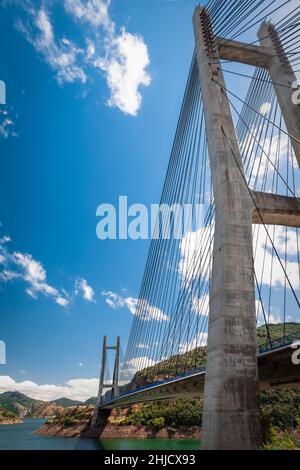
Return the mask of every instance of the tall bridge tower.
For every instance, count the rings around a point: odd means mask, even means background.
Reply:
[[[286,13],[286,1],[248,0],[231,1],[207,0],[205,8],[196,7],[193,17],[195,47],[160,201],[160,206],[170,208],[203,206],[200,223],[192,223],[177,236],[170,235],[170,225],[176,229],[185,214],[170,214],[171,224],[158,224],[159,237],[152,238],[126,352],[122,365],[120,383],[124,384],[118,393],[118,344],[112,347],[117,350],[113,383],[104,380],[107,344],[104,338],[99,391],[93,423],[97,423],[100,411],[149,401],[204,397],[202,432],[202,448],[207,449],[257,449],[260,443],[259,390],[299,385],[299,369],[291,360],[290,348],[294,340],[300,340],[300,328],[296,331],[300,310],[300,199],[297,192],[300,181],[300,106],[295,99],[296,68],[300,63],[299,34],[300,6],[290,5],[291,11]],[[258,29],[258,39],[250,44],[237,41],[253,27]],[[244,99],[238,97],[241,76],[251,80]],[[241,74],[235,63],[255,67],[254,74]],[[268,23],[264,19],[281,10],[285,13],[274,23]],[[224,73],[235,74],[237,81],[226,84]],[[103,387],[112,388],[112,396],[103,393]]]
[[[111,394],[110,399],[118,395],[119,385],[119,374],[120,352],[120,338],[121,337],[117,336],[116,345],[107,345],[107,338],[105,335],[103,338],[102,354],[100,374],[98,394],[97,396],[94,413],[91,422],[91,426],[96,426],[99,416],[99,411],[102,399],[102,396],[105,389],[111,389]],[[115,356],[113,376],[112,383],[105,382],[105,372],[107,369],[107,351],[114,350],[115,352]]]
[[[259,32],[260,46],[248,45],[222,38],[215,38],[211,21],[207,9],[196,7],[193,18],[198,69],[202,96],[215,205],[215,231],[209,313],[207,365],[205,380],[202,445],[204,449],[256,449],[260,441],[258,382],[254,272],[252,238],[252,223],[256,213],[255,223],[265,223],[257,214],[257,208],[261,209],[268,219],[268,224],[277,223],[281,216],[287,225],[294,225],[293,219],[288,216],[293,203],[287,197],[280,212],[277,198],[269,194],[257,194],[249,189],[244,173],[242,161],[221,66],[220,58],[265,68],[269,71],[288,132],[294,137],[292,143],[298,163],[300,163],[300,107],[292,104],[292,84],[296,79],[291,66],[273,26],[267,23],[262,24]],[[286,87],[276,86],[278,82]]]

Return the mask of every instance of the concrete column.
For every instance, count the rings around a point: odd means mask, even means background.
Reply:
[[[114,371],[113,378],[113,397],[117,396],[119,391],[119,372],[120,352],[120,336],[117,336],[117,341],[115,357]]]
[[[252,244],[252,201],[238,165],[242,166],[240,153],[229,104],[219,85],[214,80],[225,86],[224,79],[218,61],[213,55],[211,26],[207,13],[200,7],[196,7],[193,18],[199,74],[204,108],[206,129],[215,203],[215,233],[210,304],[207,361],[204,396],[202,449],[256,449],[260,440],[258,397],[258,382],[254,278]],[[230,150],[226,138],[232,150]]]
[[[269,64],[268,68],[270,75],[286,126],[288,133],[300,142],[300,105],[293,104],[292,97],[292,93],[296,90],[291,87],[297,79],[287,56],[281,43],[280,39],[274,26],[271,23],[263,22],[258,32],[258,37],[262,46],[268,48],[272,53],[272,58]],[[300,145],[296,140],[291,139],[292,144],[299,167],[300,165]]]
[[[103,340],[102,356],[101,363],[100,376],[98,393],[93,416],[91,422],[91,426],[92,426],[96,425],[98,418],[100,404],[104,386],[104,376],[106,364],[106,357],[107,341],[107,337],[105,336],[104,335]]]

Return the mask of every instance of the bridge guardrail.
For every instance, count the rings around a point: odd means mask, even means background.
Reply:
[[[139,387],[133,390],[127,391],[120,393],[113,398],[109,397],[108,399],[101,401],[101,404],[107,403],[111,401],[115,398],[120,398],[138,392],[164,384],[199,373],[203,372],[205,371],[205,367],[198,368],[186,371],[183,372],[174,376],[165,378],[165,379],[148,384],[142,387]],[[258,354],[263,353],[291,344],[296,340],[300,340],[300,329],[298,332],[292,333],[281,338],[272,340],[270,345],[270,342],[266,342],[263,346],[258,349]]]
[[[262,353],[270,351],[291,344],[296,340],[300,340],[300,330],[298,331],[290,334],[278,339],[272,340],[271,341],[271,345],[269,341],[265,343],[266,344],[259,348],[258,353]]]
[[[135,389],[130,391],[126,391],[122,393],[120,393],[114,398],[120,398],[133,393],[140,392],[144,390],[158,386],[172,381],[187,377],[205,371],[205,367],[202,367],[198,368],[183,372],[174,376],[165,378],[165,379],[148,384],[142,387],[139,387]],[[111,399],[107,399],[109,400],[102,401],[102,404],[107,403],[112,400]]]

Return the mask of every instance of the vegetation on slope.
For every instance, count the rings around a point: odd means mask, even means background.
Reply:
[[[46,424],[51,425],[60,425],[68,427],[73,425],[80,424],[84,422],[88,422],[91,418],[94,407],[92,406],[86,406],[83,405],[75,407],[71,407],[60,412],[59,412],[53,417],[47,420]]]
[[[49,403],[53,403],[64,408],[70,408],[68,407],[78,406],[83,404],[83,402],[77,400],[73,400],[68,398],[59,398],[61,399],[54,400]]]
[[[19,417],[14,413],[5,409],[5,408],[0,407],[0,424],[10,424],[17,423],[21,422]]]
[[[268,328],[270,336],[272,341],[275,341],[282,338],[283,336],[287,336],[292,334],[299,333],[300,329],[300,324],[298,323],[291,322],[285,324],[285,328],[283,324],[271,324]],[[269,340],[266,326],[264,325],[257,328],[257,337],[258,349],[268,344]]]
[[[63,408],[55,403],[38,400],[33,399],[21,393],[17,392],[6,392],[0,395],[0,407],[8,412],[10,412],[17,416],[21,418],[40,418],[47,417],[53,415],[57,412]]]
[[[160,381],[168,377],[171,377],[192,369],[204,367],[206,362],[206,347],[200,347],[182,354],[175,355],[161,362],[137,372],[129,386],[125,386],[122,390],[131,389],[135,389],[157,381]],[[284,328],[283,324],[271,324],[268,328],[270,336],[272,341],[282,338],[284,334]],[[268,343],[268,333],[265,325],[257,328],[257,339],[258,349],[264,346]],[[300,323],[286,323],[285,328],[285,335],[289,335],[300,331]]]

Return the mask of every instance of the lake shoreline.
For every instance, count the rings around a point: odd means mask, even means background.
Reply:
[[[119,438],[111,436],[111,438],[96,437],[84,435],[67,438],[63,436],[47,435],[38,434],[36,431],[40,431],[45,423],[45,419],[25,419],[22,424],[4,426],[0,427],[0,450],[94,450],[98,451],[105,450],[113,451],[124,450],[178,450],[192,450],[200,448],[200,442],[195,439],[153,438],[146,439],[140,438]]]
[[[7,419],[9,420],[4,420],[0,422],[0,426],[12,425],[17,424],[21,424],[24,422],[21,420],[17,420],[19,419],[13,420],[11,420]]]
[[[169,439],[193,439],[197,440],[201,439],[201,428],[198,426],[181,426],[177,429],[166,427],[159,429],[150,426],[140,425],[130,425],[107,423],[101,431],[97,429],[90,429],[86,423],[79,423],[68,426],[61,424],[51,424],[45,423],[42,427],[34,432],[35,435],[71,438],[77,437],[80,438],[115,439]]]

